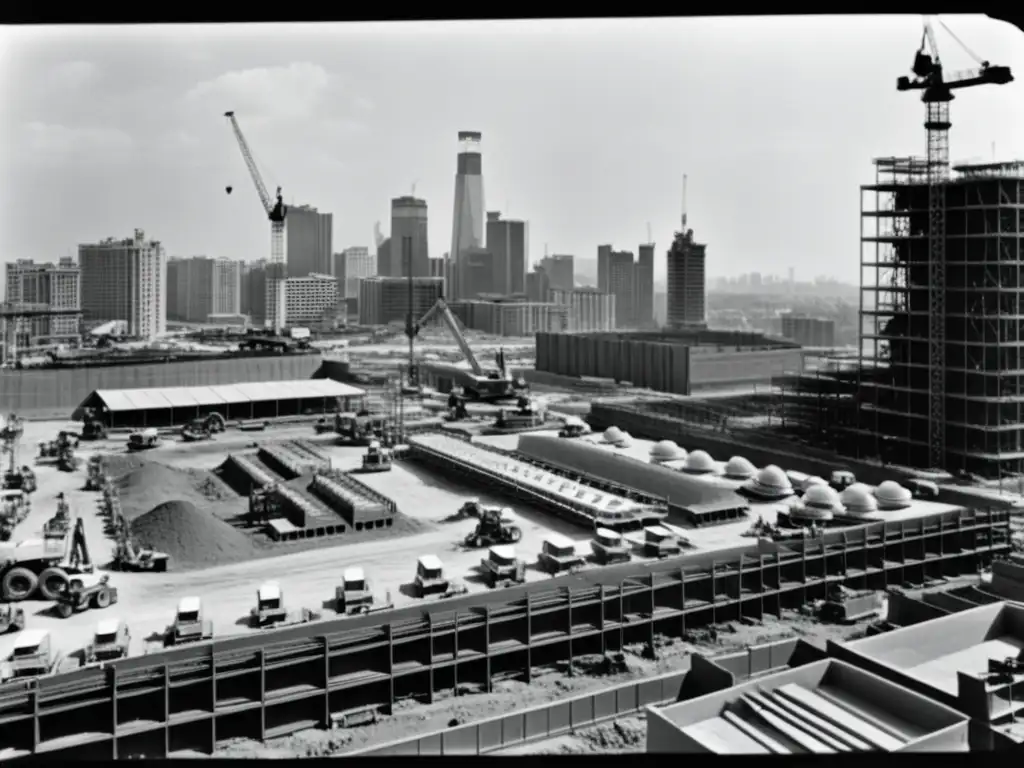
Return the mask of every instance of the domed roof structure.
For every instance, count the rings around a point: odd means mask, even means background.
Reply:
[[[804,492],[808,491],[812,486],[821,485],[831,489],[826,480],[818,476],[810,476],[803,481],[801,485]]]
[[[610,444],[614,444],[621,442],[624,432],[614,425],[606,429],[603,434],[603,442]]]
[[[869,487],[863,483],[856,482],[847,487],[840,495],[840,501],[847,511],[855,515],[860,514],[867,514],[878,510],[878,504]]]
[[[626,448],[631,447],[633,443],[633,439],[629,433],[622,430],[620,438],[614,445],[614,447],[619,448]]]
[[[880,508],[884,510],[893,510],[906,508],[910,506],[912,502],[912,495],[911,491],[893,480],[887,480],[882,483],[875,489],[874,494]]]
[[[807,507],[811,507],[833,511],[838,511],[841,506],[841,502],[838,492],[829,486],[820,484],[814,484],[807,489],[803,497],[803,505]]]
[[[696,450],[689,453],[686,459],[683,469],[686,472],[696,474],[703,474],[715,471],[715,464],[714,460],[706,451],[700,450]]]
[[[775,465],[769,465],[760,470],[755,477],[742,486],[743,490],[762,498],[777,500],[793,495],[794,491],[793,486],[783,470]]]
[[[650,451],[651,460],[658,462],[672,461],[686,458],[686,452],[677,445],[674,441],[668,440],[663,440],[653,445]]]
[[[755,465],[743,456],[732,456],[726,464],[725,469],[725,476],[732,479],[740,479],[745,480],[754,476],[757,471]]]

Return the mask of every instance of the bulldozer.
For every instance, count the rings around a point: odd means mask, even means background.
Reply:
[[[319,614],[307,608],[302,608],[291,611],[286,610],[281,586],[276,582],[267,582],[260,586],[257,593],[257,605],[251,610],[250,617],[251,627],[264,629],[277,628],[310,622],[320,618]]]
[[[496,545],[489,549],[488,556],[481,561],[481,570],[489,587],[493,588],[504,587],[524,583],[526,579],[526,563],[516,557],[515,548],[511,545]]]
[[[417,569],[413,583],[413,590],[416,597],[422,598],[435,595],[441,598],[446,598],[467,593],[468,589],[464,583],[450,580],[444,572],[443,565],[439,558],[434,555],[424,555],[417,560]]]
[[[12,653],[4,669],[4,681],[9,678],[26,679],[71,671],[79,666],[78,660],[72,656],[67,656],[56,649],[48,630],[41,629],[25,630],[16,639]]]
[[[362,458],[361,470],[365,473],[390,471],[392,469],[393,455],[390,449],[382,447],[380,441],[374,440],[370,442],[367,452]]]
[[[214,627],[212,621],[205,619],[200,597],[184,597],[179,602],[173,623],[167,630],[164,637],[164,643],[166,647],[204,641],[212,639],[214,632]]]
[[[522,530],[517,524],[517,519],[510,508],[489,507],[480,505],[479,521],[475,530],[466,536],[464,546],[477,548],[499,544],[513,544],[519,542],[522,537]]]
[[[58,616],[65,619],[69,618],[75,613],[82,612],[91,608],[104,609],[118,602],[118,589],[109,584],[109,574],[104,574],[99,576],[89,575],[75,577],[71,579],[68,588],[58,594],[54,608]]]

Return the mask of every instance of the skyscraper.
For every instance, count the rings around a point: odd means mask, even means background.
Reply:
[[[634,303],[635,321],[637,329],[647,329],[654,326],[654,261],[655,243],[639,245],[634,281]]]
[[[461,297],[459,282],[462,278],[463,254],[467,249],[484,247],[484,200],[481,147],[482,133],[470,131],[460,131],[457,136],[459,141],[455,187],[453,232],[450,258],[455,264],[445,272],[454,277],[455,286],[445,286],[446,293],[450,292],[453,297]]]
[[[389,248],[390,266],[386,275],[397,277],[408,276],[409,265],[405,263],[406,257],[403,253],[401,244],[406,237],[411,238],[411,269],[413,277],[430,277],[430,269],[427,232],[428,222],[428,209],[426,201],[409,196],[392,199],[391,241],[398,246]]]
[[[241,310],[241,267],[239,262],[226,259],[214,259],[203,256],[198,256],[188,259],[171,259],[167,265],[167,317],[175,320],[205,323],[210,314],[238,314]]]
[[[696,243],[693,239],[693,229],[678,232],[667,255],[667,319],[669,327],[676,329],[706,325],[706,296],[705,255],[706,245]]]
[[[136,228],[134,237],[118,241],[109,238],[97,244],[84,244],[79,246],[79,262],[81,274],[81,305],[84,321],[100,323],[117,320],[126,321],[130,335],[150,340],[166,331],[166,261],[162,244],[158,241],[146,241],[144,231]]]
[[[528,226],[525,221],[501,219],[500,212],[487,212],[487,249],[493,254],[495,274],[493,285],[494,292],[508,295],[526,292],[526,278],[528,258]]]
[[[348,298],[356,299],[359,294],[358,283],[362,279],[376,275],[376,258],[370,254],[368,247],[350,247],[339,253],[334,254],[332,275],[338,280],[338,296],[339,302]]]
[[[316,208],[306,205],[288,207],[285,233],[287,277],[301,277],[313,273],[330,273],[331,265],[333,226],[333,215],[329,213],[319,213]]]

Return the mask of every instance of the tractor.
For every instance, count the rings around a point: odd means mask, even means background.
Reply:
[[[509,586],[524,583],[526,578],[525,571],[526,563],[516,558],[515,548],[511,545],[496,545],[489,549],[488,556],[481,561],[481,570],[489,587],[494,588]]]
[[[392,470],[393,454],[389,448],[382,447],[379,440],[372,440],[369,445],[366,453],[362,458],[361,468],[363,473],[383,472]]]
[[[58,616],[65,619],[70,618],[74,613],[82,612],[90,608],[104,609],[118,602],[118,589],[109,585],[109,574],[104,574],[98,577],[94,575],[82,576],[77,576],[71,579],[67,589],[58,594],[55,606],[55,610]]]
[[[184,597],[179,602],[173,623],[165,633],[164,643],[165,647],[209,640],[213,637],[214,628],[212,622],[204,618],[202,605],[199,597]]]
[[[98,622],[91,643],[85,648],[84,657],[87,664],[92,664],[126,658],[129,654],[131,639],[131,633],[126,623],[121,619],[111,619]]]
[[[511,509],[505,508],[479,506],[479,521],[476,529],[465,538],[464,545],[468,547],[478,548],[498,544],[513,544],[519,542],[522,537],[522,530],[517,524],[517,519]]]

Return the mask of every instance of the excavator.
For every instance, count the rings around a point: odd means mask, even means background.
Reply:
[[[151,547],[138,545],[129,534],[125,526],[120,526],[114,554],[113,565],[116,570],[134,572],[153,572],[162,573],[168,570],[170,556],[166,553],[154,551]]]
[[[483,402],[493,402],[518,398],[520,390],[526,389],[526,383],[522,380],[514,380],[507,370],[503,351],[499,351],[497,355],[498,368],[485,370],[477,359],[460,328],[459,323],[442,296],[427,313],[409,331],[411,338],[415,336],[421,328],[438,316],[444,322],[470,367],[468,371],[453,366],[449,369],[454,383],[459,384],[470,399]],[[411,369],[417,366],[410,360]],[[418,375],[411,378],[418,380]]]

